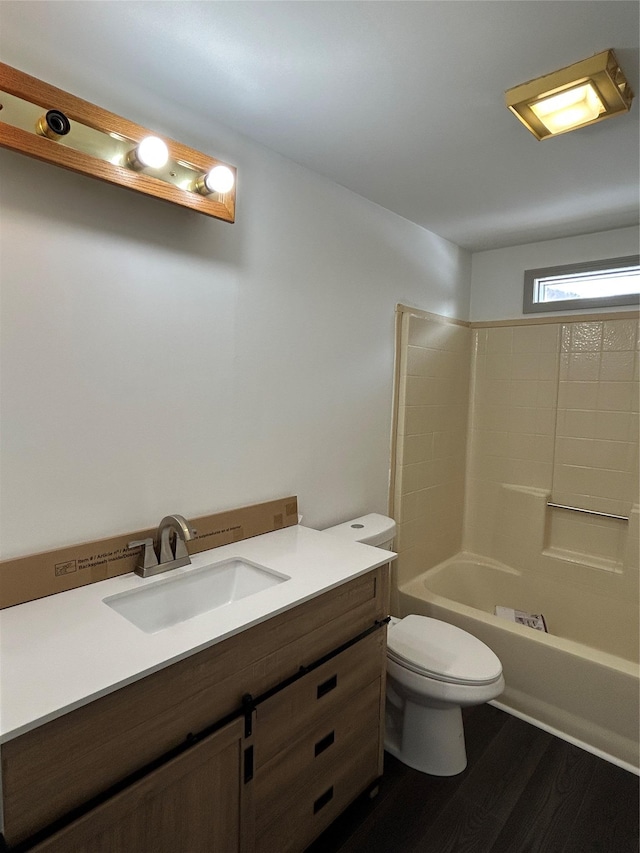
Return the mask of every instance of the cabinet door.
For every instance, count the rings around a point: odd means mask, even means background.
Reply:
[[[248,800],[241,773],[244,723],[238,719],[125,789],[34,848],[32,853],[114,853],[118,851],[134,853],[238,853],[241,849],[241,828],[247,816],[244,812]]]

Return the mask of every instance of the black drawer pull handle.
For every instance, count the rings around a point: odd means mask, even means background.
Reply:
[[[317,699],[319,699],[336,688],[338,680],[338,676],[336,674],[321,684],[317,688]]]
[[[318,813],[322,808],[330,802],[333,797],[333,785],[328,790],[319,797],[314,803],[313,810],[314,814]]]
[[[332,731],[315,744],[315,757],[317,757],[334,743],[335,739],[335,733],[336,732]]]

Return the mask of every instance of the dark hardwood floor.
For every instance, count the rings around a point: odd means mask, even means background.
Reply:
[[[361,797],[308,849],[307,853],[472,853],[633,853],[639,851],[639,781],[638,777],[491,706],[484,705],[465,711],[465,731],[468,759],[467,769],[456,777],[436,778],[414,771],[385,753],[385,772],[377,798]]]

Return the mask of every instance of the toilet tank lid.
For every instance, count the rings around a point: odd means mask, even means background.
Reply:
[[[372,545],[378,545],[389,542],[394,538],[396,531],[396,522],[392,519],[379,513],[371,513],[325,529],[324,532],[357,542]]]

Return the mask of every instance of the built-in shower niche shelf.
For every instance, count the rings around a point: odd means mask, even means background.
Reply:
[[[570,563],[611,573],[622,573],[630,534],[629,517],[623,513],[611,515],[588,508],[580,509],[580,503],[569,500],[550,500],[546,508],[547,514],[543,555],[555,558]]]
[[[556,547],[548,547],[543,550],[543,556],[582,567],[594,569],[611,573],[623,574],[623,562],[609,559],[582,552]]]

